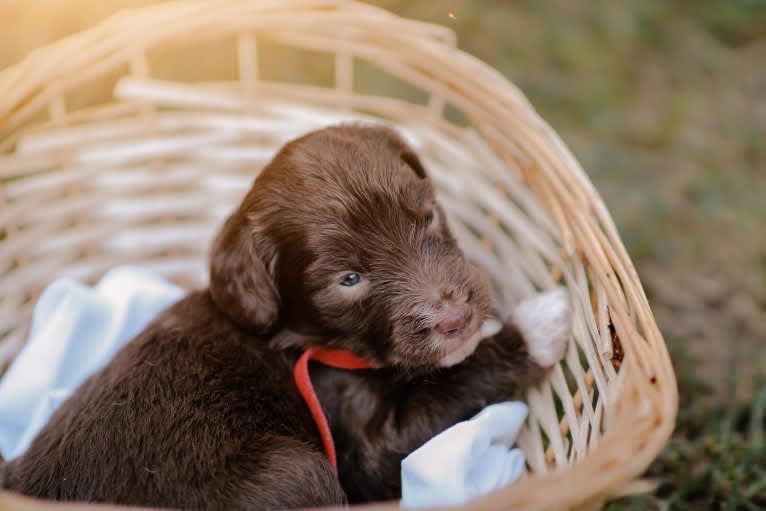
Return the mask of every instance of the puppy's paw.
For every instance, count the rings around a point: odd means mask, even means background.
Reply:
[[[527,343],[528,351],[532,360],[540,366],[546,368],[555,364],[563,358],[572,329],[572,317],[569,296],[564,288],[559,287],[554,290],[535,296],[520,303],[513,312],[512,319]]]

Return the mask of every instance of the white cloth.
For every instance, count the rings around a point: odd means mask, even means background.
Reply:
[[[86,287],[70,279],[58,279],[45,290],[35,307],[29,341],[0,382],[0,453],[7,460],[22,454],[56,408],[85,379],[108,362],[120,347],[137,334],[162,310],[182,297],[184,291],[147,270],[131,267],[119,267],[108,272],[95,288]],[[524,470],[524,455],[517,449],[510,449],[527,414],[527,406],[519,402],[508,402],[490,406],[468,421],[462,422],[439,434],[403,460],[401,469],[402,487],[402,506],[410,508],[459,504],[503,486],[517,479]]]
[[[107,363],[121,346],[137,334],[162,310],[182,297],[183,290],[167,282],[162,278],[146,270],[132,267],[119,267],[108,272],[95,288],[86,287],[70,279],[59,279],[46,288],[35,307],[30,333],[29,341],[0,381],[0,453],[7,461],[23,453],[55,409],[87,377]]]
[[[412,508],[458,505],[507,485],[519,478],[524,471],[525,457],[521,450],[511,448],[527,415],[527,406],[521,402],[505,402],[488,406],[473,418],[455,425],[436,436],[404,459],[401,466],[402,488],[401,507]]]

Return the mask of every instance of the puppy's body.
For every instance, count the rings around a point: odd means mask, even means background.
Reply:
[[[341,502],[343,495],[330,465],[324,458],[315,426],[292,382],[290,355],[269,349],[263,341],[235,327],[213,305],[208,291],[192,294],[162,313],[146,330],[123,348],[105,368],[88,379],[67,402],[58,409],[24,455],[9,463],[4,480],[5,487],[28,495],[59,500],[77,500],[191,509],[274,509],[323,505]]]
[[[417,157],[395,134],[384,128],[339,127],[319,131],[288,144],[264,171],[242,203],[224,225],[212,249],[210,290],[194,293],[166,311],[62,405],[25,454],[5,466],[5,487],[30,495],[65,500],[83,500],[196,509],[278,509],[396,498],[400,492],[399,465],[402,458],[435,434],[491,403],[509,398],[540,375],[562,352],[566,337],[555,338],[543,361],[511,323],[475,348],[477,334],[489,311],[489,287],[464,259],[434,198],[430,183]],[[325,458],[318,432],[292,381],[292,367],[302,349],[312,346],[346,349],[370,360],[378,369],[352,372],[312,365],[312,379],[336,441],[340,482]]]
[[[298,352],[268,349],[262,340],[235,327],[214,308],[207,292],[194,293],[167,310],[113,358],[112,363],[86,381],[66,404],[59,408],[25,454],[7,466],[5,487],[25,494],[49,499],[89,501],[190,509],[276,509],[320,506],[345,503],[344,489],[350,503],[400,498],[400,463],[403,457],[440,431],[472,415],[488,404],[512,397],[513,390],[538,375],[540,369],[531,364],[526,372],[512,372],[526,361],[523,340],[513,328],[483,342],[475,354],[462,364],[429,374],[407,376],[394,369],[347,371],[312,364],[311,377],[332,429],[337,448],[340,483],[324,455],[317,429],[292,380],[292,368]]]

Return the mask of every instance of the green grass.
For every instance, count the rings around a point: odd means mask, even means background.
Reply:
[[[709,509],[733,510],[766,508],[766,421],[764,415],[766,408],[766,379],[763,374],[755,376],[749,387],[754,390],[745,398],[738,397],[736,388],[742,381],[734,373],[727,383],[727,387],[717,399],[711,399],[712,387],[696,371],[697,362],[677,346],[673,351],[682,399],[676,432],[666,448],[649,470],[647,476],[655,479],[659,484],[657,491],[652,495],[623,499],[607,506],[608,511],[694,510]]]

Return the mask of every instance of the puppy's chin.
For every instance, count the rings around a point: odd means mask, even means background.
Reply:
[[[473,354],[480,342],[485,338],[494,335],[499,332],[502,326],[500,322],[492,318],[487,318],[479,328],[465,340],[453,341],[447,341],[455,346],[448,346],[448,352],[440,358],[437,365],[440,367],[450,367],[460,363]]]
[[[436,369],[450,367],[460,363],[473,354],[481,341],[486,338],[495,335],[502,327],[501,322],[491,317],[477,315],[466,329],[465,334],[458,336],[446,336],[433,332],[423,338],[417,339],[402,340],[398,343],[401,347],[390,352],[381,366],[397,367],[413,374],[432,371]]]

